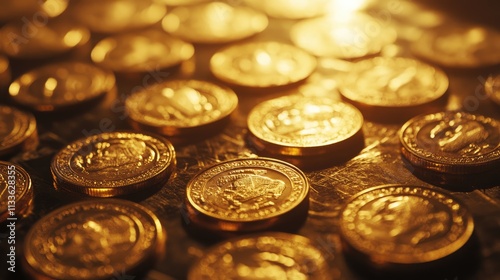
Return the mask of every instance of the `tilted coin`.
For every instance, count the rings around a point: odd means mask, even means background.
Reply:
[[[468,174],[492,170],[500,165],[500,122],[489,117],[461,112],[450,111],[418,116],[410,120],[401,128],[399,136],[401,144],[401,153],[411,163],[416,166],[435,171],[456,174]]]
[[[129,73],[156,71],[166,68],[176,66],[189,59],[194,55],[194,47],[190,44],[174,37],[161,30],[150,29],[118,34],[104,39],[97,43],[90,54],[93,62],[105,68],[116,72]]]
[[[447,76],[439,69],[419,61],[407,58],[397,57],[377,57],[353,63],[351,70],[340,81],[340,91],[343,97],[356,106],[367,116],[373,118],[379,118],[385,115],[389,118],[403,118],[407,119],[435,108],[447,91],[449,83]]]
[[[370,188],[355,195],[347,202],[341,211],[340,218],[340,234],[345,245],[344,250],[350,254],[359,256],[370,265],[388,268],[392,266],[418,265],[438,260],[449,256],[457,251],[465,245],[471,236],[474,228],[473,218],[464,205],[448,193],[435,189],[409,185],[386,185]]]
[[[38,140],[36,120],[34,116],[30,113],[18,110],[12,107],[0,105],[0,156],[1,156],[15,152],[29,149],[37,145]]]
[[[56,154],[52,161],[51,168],[55,187],[86,194],[90,196],[107,197],[147,191],[162,186],[168,179],[172,172],[176,162],[174,148],[169,141],[161,137],[145,134],[129,132],[114,132],[94,135],[71,143]]]
[[[22,75],[13,82],[9,88],[9,93],[13,100],[17,103],[37,111],[51,111],[65,109],[98,98],[111,91],[115,86],[115,78],[112,72],[101,69],[91,64],[80,62],[58,62],[60,63],[49,64],[33,70]]]
[[[238,99],[236,95],[231,89],[214,84],[209,82],[196,80],[171,80],[153,85],[133,94],[126,99],[125,105],[133,127],[139,129],[150,130],[161,134],[170,136],[191,134],[205,131],[216,128],[217,125],[227,119],[232,112],[236,109],[238,103]]]
[[[344,143],[348,144],[350,139],[361,132],[364,116],[352,105],[327,98],[305,97],[297,95],[291,95],[268,100],[257,105],[250,112],[247,120],[250,133],[254,136],[251,141],[257,148],[270,151],[274,153],[295,156],[308,156],[325,154],[333,151]]]
[[[268,18],[263,14],[247,7],[237,6],[231,6],[223,2],[210,2],[196,5],[177,7],[167,14],[162,21],[162,26],[164,30],[187,41],[199,43],[223,43],[237,40],[245,38],[261,32],[268,26]]]
[[[33,191],[31,179],[28,173],[19,165],[8,162],[0,161],[0,224],[7,220],[7,218],[14,218],[24,215],[29,209],[33,199]]]
[[[273,232],[260,233],[228,240],[213,246],[190,268],[187,279],[192,280],[225,279],[229,280],[244,279],[331,279],[325,257],[310,239],[299,235]]]
[[[231,84],[250,87],[258,87],[262,88],[286,85],[304,80],[313,72],[316,66],[316,59],[304,51],[293,46],[286,44],[272,41],[270,42],[255,42],[238,44],[227,47],[214,54],[210,60],[210,67],[211,71],[218,79]]]
[[[251,7],[264,12],[270,16],[275,18],[294,19],[299,19],[315,17],[323,14],[326,12],[326,8],[331,1],[325,0],[296,0],[292,1],[282,0],[269,1],[261,0],[244,0],[245,4]]]
[[[22,1],[14,0],[2,0],[2,8],[0,11],[0,20],[5,22],[10,21],[24,17],[29,18],[33,17],[33,24],[38,24],[38,22],[43,22],[47,18],[55,17],[59,15],[66,10],[68,4],[68,0],[48,0],[44,1],[32,0],[26,0]]]
[[[396,37],[396,33],[393,28],[375,19],[363,14],[358,14],[354,16],[343,20],[332,17],[326,17],[304,20],[294,24],[290,31],[291,38],[294,44],[314,55],[322,57],[333,57],[345,59],[353,59],[375,54],[380,53],[383,47],[395,41]],[[372,32],[358,32],[363,30],[369,25]]]
[[[485,88],[484,89],[491,100],[495,102],[496,104],[500,106],[500,73],[496,74],[494,74],[490,75],[486,81],[484,86]]]
[[[25,268],[30,275],[36,279],[109,279],[117,275],[136,275],[151,268],[161,255],[164,250],[166,238],[166,232],[155,214],[145,207],[131,201],[113,199],[87,200],[67,205],[57,209],[44,216],[33,225],[24,240],[24,248]]]
[[[282,227],[301,223],[300,219],[307,215],[309,194],[309,183],[304,173],[295,166],[279,160],[268,158],[239,158],[218,163],[202,171],[196,175],[188,182],[186,192],[186,203],[187,215],[191,222],[197,226],[213,232],[229,232],[240,233]]]

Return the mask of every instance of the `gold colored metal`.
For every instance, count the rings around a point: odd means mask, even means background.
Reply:
[[[6,22],[21,18],[25,15],[28,19],[34,16],[37,20],[36,16],[41,17],[55,17],[59,15],[66,10],[68,4],[68,0],[46,0],[42,1],[36,0],[26,0],[22,1],[16,0],[2,0],[2,8],[0,11],[0,21]]]
[[[94,47],[91,53],[91,57],[93,62],[105,68],[116,72],[131,73],[154,71],[175,66],[191,58],[194,54],[194,47],[190,44],[167,34],[166,32],[160,30],[148,29],[115,35],[102,40]]]
[[[184,6],[202,3],[210,1],[211,0],[155,0],[156,3],[160,3],[169,6]]]
[[[197,261],[190,269],[187,279],[191,280],[208,279],[220,280],[239,279],[332,279],[328,271],[328,265],[322,252],[315,246],[314,242],[303,236],[286,233],[268,232],[257,235],[250,235],[229,240],[218,244],[209,249],[202,258]]]
[[[21,217],[29,211],[33,198],[33,191],[31,179],[28,173],[21,167],[19,165],[4,161],[0,161],[0,224],[6,221],[8,217],[14,218],[15,217]],[[15,202],[15,205],[9,204],[10,201]],[[10,209],[15,215],[11,215]]]
[[[461,112],[440,112],[440,113],[418,116],[410,120],[401,128],[399,136],[402,147],[401,148],[402,155],[410,161],[413,165],[435,171],[453,174],[468,174],[481,172],[498,168],[500,164],[500,122],[492,118]]]
[[[365,190],[352,197],[345,205],[341,211],[340,218],[340,233],[346,247],[344,249],[348,252],[359,254],[364,260],[377,267],[389,267],[393,265],[418,265],[442,259],[454,253],[467,243],[472,234],[474,227],[473,218],[464,205],[449,194],[441,190],[409,185],[384,185]]]
[[[331,1],[329,0],[296,0],[292,1],[286,0],[276,0],[272,1],[260,0],[244,0],[245,4],[251,7],[264,12],[270,16],[275,18],[294,19],[298,19],[309,18],[319,16],[325,13],[327,7]]]
[[[173,170],[176,162],[174,148],[168,140],[157,136],[128,132],[114,132],[112,133],[104,133],[88,137],[71,143],[56,154],[52,161],[51,168],[55,187],[98,197],[108,197],[128,194],[138,192],[146,192],[161,186],[167,181]]]
[[[187,41],[199,43],[223,43],[243,39],[261,32],[267,27],[268,23],[267,16],[250,8],[239,6],[231,6],[223,2],[212,2],[184,7],[175,7],[162,21],[162,26],[164,30]]]
[[[157,261],[165,247],[166,233],[156,215],[145,207],[130,201],[114,199],[86,200],[64,206],[44,216],[33,225],[24,240],[24,254],[27,272],[36,279],[110,279],[117,275],[133,275],[137,273],[147,271]]]
[[[37,145],[38,141],[36,118],[30,113],[18,110],[14,108],[0,105],[0,156],[1,156],[19,151],[30,149]]]
[[[210,61],[210,68],[213,74],[219,79],[231,84],[249,87],[256,87],[263,88],[277,86],[282,86],[301,81],[307,78],[314,70],[316,66],[316,59],[304,51],[288,44],[271,41],[269,42],[257,42],[237,44],[225,48],[214,54]]]
[[[186,203],[189,219],[199,227],[215,232],[231,232],[240,233],[267,229],[286,224],[300,223],[299,218],[307,214],[309,194],[309,183],[303,172],[293,165],[279,160],[268,158],[239,158],[218,163],[202,171],[196,175],[188,182],[186,192]]]
[[[170,80],[165,82],[153,85],[133,94],[126,99],[125,104],[129,117],[133,127],[139,129],[150,130],[164,135],[175,136],[198,133],[212,129],[219,124],[228,118],[232,112],[236,109],[238,103],[238,99],[236,95],[231,89],[208,82],[196,80]]]
[[[115,78],[113,73],[99,68],[91,64],[79,62],[63,62],[46,65],[24,74],[15,80],[9,87],[9,94],[14,101],[22,105],[38,111],[52,111],[64,109],[95,99],[111,91],[115,86]]]
[[[3,89],[5,86],[5,88],[10,84],[12,76],[11,74],[9,61],[5,56],[1,55],[0,56],[0,89]]]
[[[484,88],[486,93],[492,101],[493,101],[498,105],[500,106],[500,73],[492,75],[490,75],[486,81]]]

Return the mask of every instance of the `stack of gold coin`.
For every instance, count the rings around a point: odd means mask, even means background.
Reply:
[[[221,50],[214,54],[210,60],[210,68],[212,73],[219,79],[230,84],[248,87],[263,88],[283,86],[301,81],[307,78],[314,70],[316,66],[316,59],[304,51],[291,45],[272,41],[270,42],[260,42],[244,43],[232,45]]]
[[[35,279],[109,279],[127,275],[139,278],[147,272],[163,254],[166,240],[166,232],[156,215],[144,206],[126,200],[110,199],[103,200],[87,200],[67,205],[49,213],[36,222],[31,228],[24,240],[24,263],[23,267],[30,276]]]
[[[131,124],[136,129],[152,131],[164,135],[182,137],[196,134],[200,135],[218,130],[221,125],[228,121],[230,115],[236,108],[238,103],[238,99],[236,95],[231,89],[208,82],[196,80],[170,80],[165,82],[153,85],[133,94],[127,98],[125,104]]]
[[[268,100],[257,105],[250,112],[247,120],[251,144],[261,153],[284,157],[283,159],[301,167],[313,167],[307,165],[325,162],[332,162],[345,160],[353,152],[358,152],[363,145],[362,136],[363,115],[352,105],[329,98],[311,97],[306,97],[298,95],[291,95]]]
[[[198,43],[223,43],[242,39],[261,32],[268,26],[268,18],[263,14],[247,7],[239,6],[231,6],[223,2],[211,2],[197,5],[177,7],[172,10],[162,21],[162,26],[164,30],[187,41]]]
[[[411,164],[419,168],[449,174],[470,174],[479,173],[491,170],[496,171],[500,165],[500,122],[492,118],[463,112],[454,112],[450,111],[418,116],[410,120],[401,128],[399,136],[401,144],[401,153]]]
[[[168,140],[158,136],[129,132],[112,132],[99,134],[75,141],[58,152],[52,160],[51,169],[56,189],[71,191],[98,197],[108,197],[126,195],[133,193],[150,193],[159,189],[164,185],[172,173],[176,163],[174,147]]]
[[[485,86],[484,84],[485,89],[484,89],[486,93],[493,102],[500,106],[500,73],[496,73],[498,74],[494,74],[490,75],[486,81]]]
[[[239,158],[218,163],[201,171],[188,182],[186,192],[186,206],[182,216],[189,227],[195,233],[201,229],[205,234],[211,234],[215,237],[224,237],[243,233],[273,229],[278,230],[291,230],[300,226],[307,216],[309,201],[309,183],[303,172],[293,165],[275,159],[259,157],[255,158]]]
[[[101,69],[91,64],[79,62],[61,62],[43,66],[26,73],[22,75],[18,78],[10,85],[9,90],[10,95],[14,101],[33,110],[40,111],[54,111],[68,109],[97,99],[115,88],[115,78],[112,72]]]
[[[218,244],[208,250],[203,257],[196,262],[189,271],[187,279],[191,280],[220,279],[326,279],[332,279],[328,267],[325,257],[310,239],[299,235],[273,232],[268,232],[258,235],[250,235],[229,240]]]
[[[465,246],[468,242],[472,235],[474,227],[473,218],[465,206],[450,194],[441,190],[410,185],[384,185],[365,190],[353,196],[344,206],[340,213],[340,233],[343,244],[343,250],[351,260],[364,265],[369,268],[376,268],[379,272],[416,273],[424,273],[436,269],[442,269],[449,265],[447,260],[457,260],[464,256],[464,251],[471,246]]]
[[[444,99],[449,83],[447,76],[440,70],[434,67],[413,59],[398,57],[378,57],[353,63],[351,70],[341,79],[340,91],[343,97],[361,110],[366,118],[378,121],[391,122],[398,122],[405,121],[418,114],[433,112],[439,110],[441,104]]]
[[[31,179],[28,173],[21,167],[19,165],[8,162],[0,161],[0,224],[11,218],[17,219],[17,218],[29,213],[32,205],[33,197],[33,191]]]
[[[18,110],[12,107],[0,105],[0,156],[4,156],[15,152],[28,150],[34,148],[38,143],[38,137],[36,121],[35,117],[30,113]]]
[[[136,31],[114,35],[99,41],[93,49],[91,53],[91,57],[93,62],[107,69],[121,73],[137,73],[152,72],[176,66],[189,59],[194,55],[194,47],[190,44],[172,36],[161,30],[151,29]]]

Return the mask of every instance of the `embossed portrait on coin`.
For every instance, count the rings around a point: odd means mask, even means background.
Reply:
[[[447,212],[437,208],[429,201],[423,198],[412,196],[389,196],[377,199],[366,205],[358,212],[357,226],[357,230],[371,239],[374,240],[407,245],[416,245],[446,234],[451,224],[450,217]]]
[[[456,153],[462,155],[466,155],[470,156],[479,155],[486,149],[490,148],[490,145],[485,141],[489,136],[488,130],[479,122],[471,120],[456,120],[451,126],[449,122],[441,121],[431,130],[429,137],[435,141],[439,150],[443,152],[452,153]]]

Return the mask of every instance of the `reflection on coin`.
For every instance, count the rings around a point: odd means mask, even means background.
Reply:
[[[246,7],[239,6],[233,7],[223,2],[211,2],[209,3],[192,6],[175,8],[162,20],[162,26],[164,30],[187,41],[199,43],[224,43],[249,37],[262,31],[268,26],[268,20],[265,15]]]
[[[8,162],[0,161],[0,224],[7,220],[8,217],[13,218],[21,216],[27,212],[31,205],[33,197],[33,192],[31,179],[28,173],[21,167],[19,165]],[[11,201],[15,202],[15,205],[10,203]]]
[[[245,4],[249,5],[251,7],[264,12],[270,16],[275,18],[296,19],[309,18],[318,16],[324,14],[327,6],[332,1],[326,0],[296,0],[292,1],[284,0],[276,0],[272,1],[260,0],[244,0]]]
[[[73,142],[57,153],[52,162],[51,167],[55,188],[62,189],[83,193],[91,196],[106,197],[128,194],[141,191],[146,192],[154,188],[161,187],[168,179],[175,165],[175,151],[170,142],[160,137],[144,134],[128,132],[115,132],[111,133],[104,133],[92,136]]]
[[[169,6],[183,6],[196,4],[211,1],[209,0],[155,0],[156,3],[160,3]]]
[[[69,20],[64,18],[58,18],[50,20],[44,24],[35,25],[27,25],[25,21],[20,20],[11,22],[3,26],[0,30],[0,38],[6,38],[0,41],[1,48],[8,56],[21,59],[34,59],[45,58],[67,52],[88,42],[90,38],[90,33],[88,29]]]
[[[416,166],[435,171],[456,174],[467,174],[491,170],[500,165],[500,122],[492,118],[461,112],[440,112],[440,113],[418,116],[408,121],[400,130],[401,154]]]
[[[153,85],[141,91],[135,93],[126,99],[125,105],[133,127],[137,129],[141,129],[150,130],[164,135],[175,136],[198,133],[216,128],[221,123],[228,118],[230,114],[234,111],[238,103],[238,99],[235,93],[231,89],[208,82],[195,80],[170,80],[165,82]]]
[[[167,11],[165,6],[153,0],[77,0],[72,2],[71,14],[77,21],[88,27],[91,31],[101,33],[117,33],[150,26],[160,21]]]
[[[394,265],[418,265],[442,259],[452,254],[462,247],[470,238],[474,228],[472,216],[464,206],[449,194],[433,189],[409,185],[386,185],[368,189],[357,194],[346,203],[340,214],[340,233],[345,245],[345,253],[357,254],[374,266],[387,267]]]
[[[0,56],[0,90],[9,85],[11,81],[11,73],[10,68],[9,61],[5,56],[1,55]]]
[[[43,21],[42,17],[48,18],[49,17],[55,17],[59,15],[66,10],[68,4],[68,0],[47,0],[43,1],[35,0],[25,0],[21,1],[17,0],[2,0],[2,8],[0,11],[0,21],[9,21],[21,18],[24,16],[29,17],[33,17],[34,22],[39,23],[39,19],[42,23]]]
[[[24,255],[28,273],[33,277],[37,279],[109,279],[117,275],[136,275],[149,269],[161,255],[165,245],[166,234],[158,218],[149,210],[143,206],[126,200],[110,199],[103,200],[87,200],[67,205],[55,210],[43,217],[32,226],[24,241]]]
[[[38,141],[36,121],[33,115],[27,112],[21,111],[11,107],[0,105],[0,156],[32,148],[36,145]]]
[[[322,253],[311,240],[303,236],[285,233],[268,232],[259,235],[255,234],[228,240],[218,244],[209,249],[202,258],[197,261],[191,268],[188,274],[188,280],[237,279],[331,279],[325,259]]]
[[[436,106],[441,97],[443,97],[448,88],[449,82],[447,77],[441,70],[416,60],[399,57],[376,57],[376,58],[364,60],[354,63],[350,71],[341,80],[340,90],[343,97],[352,103],[369,116],[384,115],[389,115],[395,118],[399,116],[411,117],[422,112]]]
[[[237,44],[227,47],[214,54],[210,61],[210,68],[213,74],[220,80],[236,85],[251,87],[261,87],[261,88],[286,85],[304,80],[313,72],[316,66],[316,62],[315,58],[303,51],[293,46],[287,44],[276,42],[254,42],[250,43]]]
[[[375,19],[363,14],[358,14],[352,17],[339,19],[332,17],[315,18],[298,22],[291,28],[290,32],[291,38],[294,44],[314,55],[322,57],[333,57],[345,59],[352,59],[380,53],[383,47],[395,41],[396,37],[396,32],[390,27]]]
[[[93,62],[105,68],[118,72],[141,72],[154,71],[175,66],[191,58],[194,54],[194,46],[179,39],[175,38],[160,30],[149,29],[115,35],[102,40],[94,47],[91,53],[91,57]]]
[[[253,137],[253,144],[260,148],[274,153],[295,156],[305,156],[318,155],[332,152],[339,143],[348,142],[355,135],[361,132],[363,117],[359,111],[352,105],[327,98],[306,97],[294,95],[272,99],[261,103],[252,109],[248,117],[248,128]]]
[[[13,100],[22,105],[38,111],[52,111],[66,108],[80,104],[87,101],[93,100],[111,91],[115,86],[115,78],[113,73],[101,69],[91,64],[79,62],[62,62],[43,66],[24,74],[15,80],[9,87],[9,93]]]
[[[417,40],[411,45],[411,49],[414,54],[422,58],[439,64],[446,67],[463,68],[469,68],[489,66],[500,64],[500,32],[490,28],[482,26],[466,26],[457,22],[456,24],[445,24],[428,32],[423,33],[421,38]]]
[[[485,85],[484,85],[486,93],[492,101],[493,101],[498,105],[500,106],[500,73],[494,75],[490,75],[486,81]]]
[[[215,232],[219,231],[240,233],[287,226],[291,227],[295,224],[300,224],[307,214],[308,204],[309,183],[303,172],[296,167],[285,162],[269,158],[239,158],[218,163],[200,172],[188,182],[186,192],[186,204],[188,219],[197,226]]]

